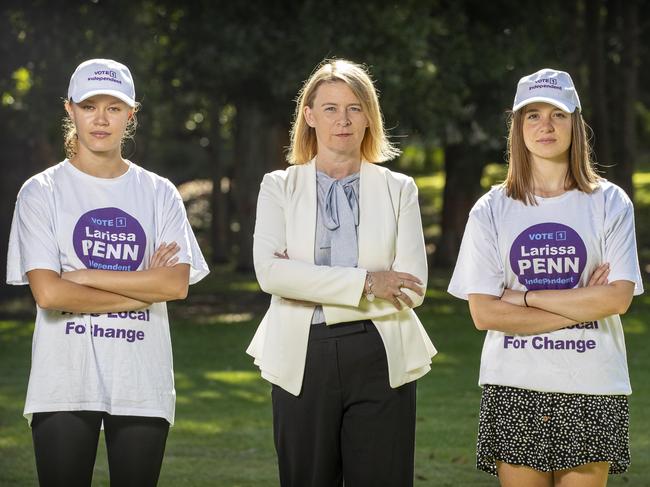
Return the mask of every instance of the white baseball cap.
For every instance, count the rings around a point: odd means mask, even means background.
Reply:
[[[68,91],[68,98],[74,102],[78,103],[90,97],[101,94],[111,95],[120,99],[132,107],[136,106],[135,95],[135,90],[132,75],[126,66],[118,62],[107,59],[91,59],[80,64],[71,76]]]
[[[567,72],[544,68],[530,75],[523,77],[519,80],[513,106],[513,111],[516,111],[528,104],[538,102],[545,102],[553,105],[568,113],[573,113],[576,108],[581,112],[581,106],[579,98],[571,77]]]

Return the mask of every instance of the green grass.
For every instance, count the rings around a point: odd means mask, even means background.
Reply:
[[[278,485],[271,423],[270,386],[263,380],[244,351],[268,302],[258,291],[252,275],[236,275],[220,269],[193,288],[188,303],[170,304],[177,393],[176,426],[171,429],[159,486],[274,487]],[[463,487],[498,486],[497,480],[474,468],[474,449],[480,393],[477,383],[482,336],[471,324],[465,303],[451,297],[444,292],[449,274],[435,270],[430,279],[427,299],[418,314],[439,351],[433,362],[432,371],[418,382],[418,408],[415,486]],[[36,482],[30,432],[22,415],[22,411],[29,368],[32,329],[31,298],[23,298],[0,305],[0,486],[34,486]],[[610,477],[609,486],[650,487],[650,373],[650,339],[650,298],[650,294],[636,298],[624,320],[628,349],[628,360],[634,392],[630,399],[632,466],[627,474]],[[650,173],[636,174],[638,243],[644,269],[650,258]],[[435,176],[418,180],[424,200],[423,211],[425,227],[433,228],[440,203],[441,177]],[[94,480],[94,486],[108,486],[108,473],[104,448],[101,442]]]
[[[218,272],[194,289],[189,303],[171,306],[177,393],[176,425],[170,433],[159,486],[267,487],[278,486],[271,423],[270,387],[259,375],[244,351],[266,302],[254,289],[252,276],[239,276],[233,284],[229,273]],[[416,486],[497,486],[496,479],[474,469],[474,449],[480,392],[477,382],[482,335],[471,326],[465,303],[450,297],[443,291],[448,273],[433,273],[425,304],[417,311],[440,352],[434,359],[432,372],[419,381],[416,462]],[[0,321],[0,485],[35,486],[36,478],[29,429],[21,415],[28,373],[32,325],[29,319]],[[633,463],[627,475],[610,477],[611,486],[650,486],[647,473],[650,468],[650,418],[646,413],[650,408],[650,356],[646,351],[649,331],[650,297],[638,297],[625,320],[627,333],[630,370],[635,391],[631,398]],[[108,486],[108,474],[103,443],[98,454],[94,486]]]

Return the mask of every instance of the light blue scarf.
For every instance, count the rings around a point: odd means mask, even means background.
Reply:
[[[317,183],[319,200],[324,204],[319,205],[319,218],[323,225],[329,230],[328,234],[331,248],[331,266],[356,267],[358,263],[358,253],[357,230],[359,222],[359,203],[358,199],[359,173],[353,174],[339,180],[332,178],[323,172],[317,171]]]

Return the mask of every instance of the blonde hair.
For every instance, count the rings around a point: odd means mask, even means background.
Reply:
[[[344,82],[350,88],[359,101],[368,121],[368,125],[361,144],[361,158],[369,162],[384,162],[398,156],[402,152],[390,142],[384,127],[384,121],[379,104],[377,91],[369,74],[365,67],[350,61],[342,59],[326,59],[318,65],[313,73],[304,83],[297,97],[295,113],[290,135],[291,139],[287,159],[290,164],[303,164],[314,158],[317,153],[317,140],[315,130],[307,124],[304,113],[307,106],[313,108],[313,103],[318,89],[322,83]]]
[[[71,159],[77,154],[78,148],[78,138],[75,124],[66,111],[66,114],[62,121],[62,125],[64,140],[64,150],[67,158]],[[122,137],[121,144],[122,148],[123,148],[127,140],[131,140],[134,138],[138,123],[136,115],[141,106],[137,101],[135,107],[132,108],[133,112],[128,122],[124,133]],[[66,99],[63,103],[75,103],[70,99]]]
[[[502,184],[506,191],[507,196],[527,204],[536,205],[537,203],[534,195],[532,166],[530,153],[525,144],[523,134],[524,108],[510,113],[508,124],[509,130],[507,142],[507,154],[508,170],[506,179]],[[587,135],[587,125],[578,109],[571,114],[572,126],[571,144],[569,150],[569,164],[565,184],[565,189],[576,189],[589,194],[595,190],[600,179],[593,166],[592,152]]]

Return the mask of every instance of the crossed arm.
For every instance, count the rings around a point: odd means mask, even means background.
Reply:
[[[524,302],[524,292],[507,289],[501,297],[482,294],[469,294],[469,308],[476,327],[480,330],[492,330],[520,334],[531,334],[549,332],[580,322],[595,320],[615,314],[624,314],[630,305],[634,290],[634,282],[621,280],[608,283],[607,278],[609,271],[609,264],[603,264],[594,271],[586,287],[562,290],[543,290],[529,291]]]
[[[272,173],[264,177],[258,199],[253,251],[257,278],[263,291],[289,301],[323,305],[326,316],[331,323],[391,314],[405,306],[414,307],[421,304],[426,286],[426,255],[415,183],[411,179],[405,186],[401,194],[395,254],[394,269],[372,272],[368,281],[366,271],[361,268],[321,266],[302,261],[287,253],[285,205],[287,206],[284,183]],[[361,299],[364,292],[371,291],[378,299],[371,303]]]
[[[60,275],[52,270],[36,269],[27,273],[31,291],[40,308],[80,313],[91,312],[101,313],[118,310],[123,311],[135,310],[148,306],[152,303],[184,298],[187,294],[190,268],[188,264],[176,264],[178,259],[174,256],[180,248],[174,242],[158,248],[152,257],[149,270],[129,272],[86,269],[64,273]]]

